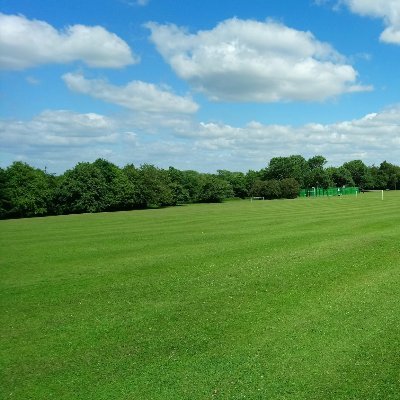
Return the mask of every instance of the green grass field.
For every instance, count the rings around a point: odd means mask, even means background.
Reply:
[[[233,201],[222,204],[185,206],[166,209],[0,221],[1,275],[1,381],[0,395],[2,399],[164,399],[400,399],[400,192],[385,192],[384,202],[377,191],[355,197],[262,201]]]

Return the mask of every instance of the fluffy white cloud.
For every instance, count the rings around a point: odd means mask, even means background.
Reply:
[[[8,15],[0,13],[0,68],[4,69],[19,70],[47,63],[68,63],[73,61],[80,60],[90,67],[116,68],[125,66],[139,61],[137,57],[133,54],[127,43],[113,33],[109,32],[100,26],[72,25],[62,31],[58,31],[46,22],[37,20],[30,20],[21,15]]]
[[[4,162],[8,161],[22,160],[43,168],[46,164],[52,171],[61,172],[81,161],[93,160],[99,157],[109,158],[119,147],[124,148],[128,151],[136,145],[136,133],[121,129],[119,122],[110,118],[95,113],[81,114],[65,110],[47,110],[27,121],[17,120],[0,120],[0,139],[2,146],[0,153]]]
[[[66,73],[63,78],[69,89],[77,92],[86,94],[105,101],[111,103],[117,104],[132,110],[154,113],[195,113],[198,109],[198,105],[189,97],[182,97],[174,94],[167,88],[163,88],[152,84],[139,81],[133,81],[124,86],[116,86],[110,84],[104,80],[98,79],[86,79],[81,73]]]
[[[381,41],[388,43],[398,44],[400,45],[400,0],[342,0],[341,3],[346,4],[352,12],[364,16],[374,17],[383,19],[387,27],[382,33],[380,37]]]
[[[115,122],[104,116],[95,113],[81,114],[65,110],[46,110],[29,121],[5,120],[0,122],[1,139],[3,144],[16,143],[23,143],[24,145],[47,146],[80,146],[88,143],[101,142],[109,142],[114,140],[113,131],[115,127]]]
[[[150,0],[118,0],[121,2],[131,7],[138,6],[147,6],[149,4]]]
[[[208,123],[200,125],[199,129],[193,134],[197,145],[201,149],[212,150],[218,153],[223,152],[229,152],[231,158],[238,157],[249,162],[262,161],[274,156],[297,154],[303,154],[307,156],[321,154],[327,157],[330,162],[338,164],[354,159],[361,159],[370,164],[379,162],[386,159],[397,163],[400,140],[400,106],[396,106],[377,113],[369,114],[359,119],[325,125],[312,123],[297,127],[286,125],[264,125],[253,121],[243,128],[233,127],[228,125]]]
[[[371,87],[364,87],[357,83],[357,73],[352,66],[346,63],[343,57],[328,44],[318,41],[312,33],[295,30],[273,21],[259,22],[251,20],[229,19],[218,24],[214,29],[191,34],[174,25],[160,25],[152,22],[146,25],[151,31],[151,39],[163,57],[171,66],[178,76],[186,80],[197,90],[203,92],[215,101],[242,101],[267,102],[295,100],[306,101],[319,101],[348,92],[371,90]]]
[[[242,128],[220,123],[197,123],[186,118],[181,120],[177,117],[154,119],[154,115],[140,114],[139,118],[124,115],[111,118],[96,114],[79,114],[68,111],[46,111],[29,121],[0,121],[1,158],[3,163],[9,163],[14,160],[22,159],[34,165],[51,167],[51,171],[60,172],[71,167],[78,162],[103,157],[122,165],[132,162],[137,165],[146,162],[166,167],[170,165],[183,169],[196,169],[202,171],[213,171],[223,168],[234,170],[260,169],[265,166],[271,157],[298,154],[308,157],[318,154],[324,155],[331,164],[338,165],[353,159],[361,159],[368,164],[379,163],[385,160],[398,164],[400,141],[400,105],[353,120],[324,125],[316,123],[312,123],[297,127],[286,125],[266,125],[256,122],[251,122]]]
[[[138,165],[145,163],[150,163],[165,167],[171,165],[183,168],[200,167],[203,155],[196,154],[191,140],[182,139],[166,134],[164,130],[181,131],[184,124],[188,130],[190,122],[184,118],[180,121],[175,118],[160,117],[154,121],[155,115],[143,114],[139,113],[137,118],[130,115],[122,115],[111,117],[93,113],[82,114],[66,110],[47,110],[29,120],[0,120],[0,141],[2,145],[0,149],[0,166],[5,167],[17,160],[25,161],[34,166],[41,168],[47,167],[50,172],[61,173],[82,161],[92,161],[101,157],[122,166],[131,163]]]

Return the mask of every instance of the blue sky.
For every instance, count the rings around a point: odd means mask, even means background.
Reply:
[[[244,171],[263,168],[272,157],[299,154],[308,157],[318,154],[325,155],[330,165],[339,165],[346,161],[361,159],[371,166],[385,160],[398,164],[400,153],[400,0],[283,0],[279,1],[209,0],[118,0],[57,2],[53,0],[2,0],[0,11],[0,164],[3,168],[18,159],[59,174],[80,161],[92,161],[101,156],[119,165],[150,163],[164,168],[170,166],[209,172],[224,169]]]

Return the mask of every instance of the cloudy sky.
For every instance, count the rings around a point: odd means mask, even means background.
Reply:
[[[300,154],[307,158],[317,154],[325,155],[331,165],[339,165],[346,161],[361,159],[370,166],[385,161],[400,163],[400,0],[139,0],[72,0],[64,1],[0,0],[0,166],[5,167],[17,159],[58,174],[82,161],[92,161],[101,156],[119,165],[151,163],[159,166],[213,172],[219,169],[243,171],[265,167],[271,157]]]

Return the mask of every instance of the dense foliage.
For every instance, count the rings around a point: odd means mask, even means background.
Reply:
[[[0,170],[0,218],[13,218],[65,214],[150,208],[200,202],[222,202],[225,198],[256,196],[272,199],[297,197],[300,187],[357,186],[364,190],[373,189],[397,189],[400,185],[400,167],[384,161],[378,166],[366,166],[360,159],[347,162],[341,166],[325,168],[326,158],[318,155],[307,160],[298,154],[287,157],[276,157],[271,159],[267,167],[259,171],[237,172],[218,170],[216,174],[200,173],[192,170],[182,171],[171,167],[167,170],[146,164],[139,167],[130,164],[121,168],[106,160],[99,159],[92,163],[82,162],[58,177],[22,162],[15,162],[10,166]]]

